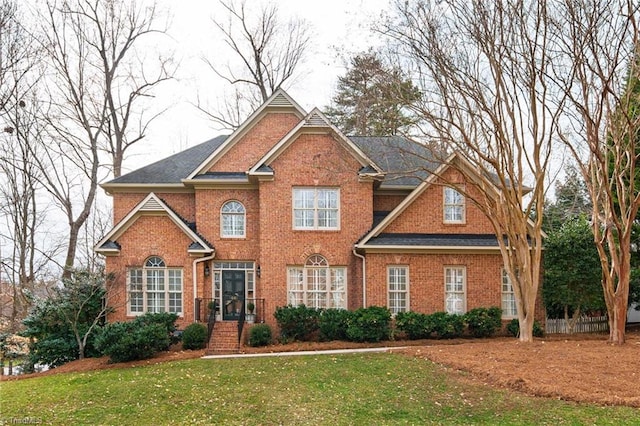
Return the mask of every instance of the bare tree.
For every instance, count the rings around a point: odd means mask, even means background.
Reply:
[[[227,128],[236,128],[249,112],[255,110],[275,91],[293,78],[303,61],[310,39],[305,21],[292,19],[283,24],[280,20],[277,6],[273,4],[263,7],[257,15],[248,14],[245,1],[221,0],[220,3],[228,14],[228,21],[213,20],[214,25],[218,28],[235,61],[222,64],[209,58],[204,59],[214,73],[233,87],[234,96],[216,111],[210,111],[198,105],[199,109],[204,112],[215,122]]]
[[[48,57],[47,98],[51,102],[47,118],[50,140],[36,159],[42,172],[42,183],[65,216],[68,227],[68,240],[63,277],[68,278],[76,259],[80,235],[94,207],[98,182],[111,170],[118,177],[126,150],[143,138],[147,127],[156,115],[145,120],[141,100],[151,95],[151,89],[171,77],[170,61],[160,58],[152,78],[137,47],[144,36],[163,32],[153,26],[156,15],[155,6],[144,8],[123,0],[73,0],[60,3],[48,3],[41,19],[42,46]],[[101,151],[107,151],[112,162],[102,162]]]
[[[15,4],[4,0],[0,6],[0,125],[2,129],[0,134],[0,216],[2,223],[0,227],[0,281],[10,289],[10,302],[8,312],[3,308],[2,316],[7,318],[11,332],[16,330],[32,304],[34,296],[42,292],[41,288],[48,274],[47,265],[59,252],[60,247],[56,238],[42,239],[47,210],[46,202],[42,198],[42,188],[39,182],[40,172],[32,157],[39,154],[35,148],[43,136],[43,127],[40,119],[41,111],[36,95],[36,87],[42,76],[41,69],[38,65],[39,54],[31,34],[20,25],[21,15]]]
[[[138,3],[124,0],[78,0],[65,3],[61,11],[66,20],[73,23],[77,39],[90,53],[86,58],[92,61],[90,65],[95,68],[96,85],[102,86],[101,90],[104,97],[107,117],[104,130],[106,137],[106,144],[99,146],[111,156],[111,164],[114,177],[120,177],[122,164],[126,151],[132,146],[144,138],[147,128],[164,110],[154,113],[149,117],[145,117],[143,106],[150,110],[149,105],[141,102],[145,99],[153,97],[153,91],[159,84],[172,78],[176,68],[169,56],[148,57],[137,46],[145,39],[155,35],[164,36],[167,28],[159,25],[160,16],[155,2],[147,6],[142,6]],[[155,63],[155,67],[150,66],[150,62]]]
[[[558,51],[561,62],[555,67],[553,76],[564,89],[571,105],[566,114],[568,123],[559,134],[574,156],[583,175],[592,201],[592,226],[603,272],[602,283],[609,319],[609,341],[618,344],[624,343],[629,293],[633,225],[637,218],[640,201],[639,177],[640,173],[640,113],[636,110],[640,104],[640,38],[638,24],[640,4],[630,0],[579,2],[564,1],[562,12],[556,16],[556,31],[563,43]]]
[[[472,200],[489,219],[497,236],[505,267],[511,279],[516,298],[521,342],[531,342],[535,307],[541,276],[543,241],[542,221],[548,171],[551,166],[552,148],[562,106],[562,99],[544,80],[553,57],[549,49],[548,21],[551,12],[545,2],[506,0],[491,2],[468,2],[464,0],[451,0],[442,2],[398,1],[396,5],[398,19],[387,24],[384,30],[407,56],[417,71],[417,79],[424,98],[414,109],[422,121],[420,132],[422,137],[450,152],[455,151],[462,153],[461,161],[454,163],[466,177],[478,175],[485,179],[473,181],[479,192],[475,196],[468,186],[450,183]]]

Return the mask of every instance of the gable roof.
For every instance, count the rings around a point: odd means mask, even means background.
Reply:
[[[187,221],[181,217],[167,204],[155,194],[151,192],[137,205],[116,225],[103,238],[94,248],[94,251],[106,255],[120,253],[120,247],[117,240],[141,215],[154,215],[163,214],[168,216],[192,241],[186,249],[191,254],[211,254],[214,250],[213,246],[209,243],[194,230]]]
[[[165,186],[170,185],[183,186],[182,180],[201,164],[203,158],[207,157],[217,149],[228,137],[227,135],[221,135],[214,138],[141,168],[114,179],[101,185],[106,190],[113,189],[121,186],[140,185],[160,185]]]
[[[247,173],[251,175],[272,175],[274,170],[270,167],[274,160],[279,156],[291,145],[298,135],[306,132],[313,133],[321,132],[334,134],[336,140],[362,165],[361,173],[375,176],[383,174],[382,169],[373,161],[355,144],[334,126],[318,108],[315,108],[307,115],[259,160]]]
[[[434,158],[433,154],[427,146],[400,136],[349,136],[350,140],[355,144],[385,172],[385,178],[379,187],[383,188],[413,189],[426,179],[430,174],[429,170],[434,170],[441,162]]]
[[[456,156],[455,152],[444,162],[439,164],[433,173],[428,176],[399,204],[363,237],[357,245],[359,247],[366,245],[371,239],[380,235],[384,229],[405,211],[437,178],[445,169],[449,167],[450,163]]]
[[[238,142],[260,119],[264,115],[269,112],[292,112],[302,118],[307,114],[302,107],[296,102],[282,89],[278,89],[252,114],[244,121],[242,125],[235,130],[229,137],[198,165],[189,175],[185,177],[187,180],[194,179],[196,175],[204,173]]]

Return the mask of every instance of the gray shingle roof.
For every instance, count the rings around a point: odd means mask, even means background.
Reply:
[[[378,236],[372,238],[365,244],[369,246],[413,246],[442,247],[498,247],[498,242],[496,236],[492,234],[432,234],[410,233],[383,233]]]
[[[141,168],[121,176],[108,182],[108,184],[155,184],[180,183],[184,179],[194,170],[227,139],[228,135],[222,135],[197,145]]]
[[[400,136],[379,137],[357,136],[350,136],[349,139],[355,143],[368,157],[386,172],[385,182],[380,186],[384,187],[407,186],[414,187],[420,184],[429,174],[428,170],[435,170],[439,164],[427,147]]]
[[[387,173],[382,186],[387,187],[405,186],[416,187],[428,174],[427,170],[433,170],[437,165],[432,156],[426,147],[399,136],[383,137],[373,137],[354,136],[350,138],[370,159]],[[228,135],[222,135],[205,142],[111,180],[106,184],[178,184],[189,175],[227,139]],[[246,178],[245,171],[238,171],[229,173],[207,174],[202,178],[213,179]],[[264,167],[261,171],[272,171],[272,169]],[[366,166],[363,170],[368,170]]]

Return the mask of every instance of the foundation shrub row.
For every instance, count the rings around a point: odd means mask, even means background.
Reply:
[[[499,307],[475,308],[463,315],[458,315],[441,312],[425,314],[410,311],[396,314],[395,323],[388,308],[374,306],[351,311],[340,309],[315,309],[301,305],[296,307],[288,306],[276,308],[275,316],[280,332],[280,340],[284,343],[292,341],[320,341],[341,340],[359,342],[377,342],[390,339],[397,335],[402,335],[411,340],[432,338],[449,339],[468,335],[479,338],[492,336],[501,330],[502,324],[501,316],[502,312]]]

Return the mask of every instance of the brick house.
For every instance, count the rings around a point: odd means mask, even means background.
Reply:
[[[472,191],[475,177],[463,176],[450,164],[461,159],[454,155],[441,165],[430,162],[428,152],[421,146],[400,137],[345,137],[317,108],[307,114],[287,93],[279,89],[230,136],[220,136],[101,185],[113,198],[114,226],[94,248],[106,257],[107,271],[115,274],[116,284],[108,300],[115,309],[110,321],[125,320],[145,312],[166,311],[178,313],[180,329],[195,321],[204,321],[211,301],[216,301],[218,323],[237,323],[249,303],[255,305],[257,319],[274,325],[274,309],[287,304],[354,309],[373,305],[389,307],[392,312],[411,310],[427,313],[445,311],[461,313],[475,307],[502,306],[505,320],[515,317],[515,300],[489,220],[450,184],[465,185],[465,191]],[[438,169],[437,175],[425,171]]]

